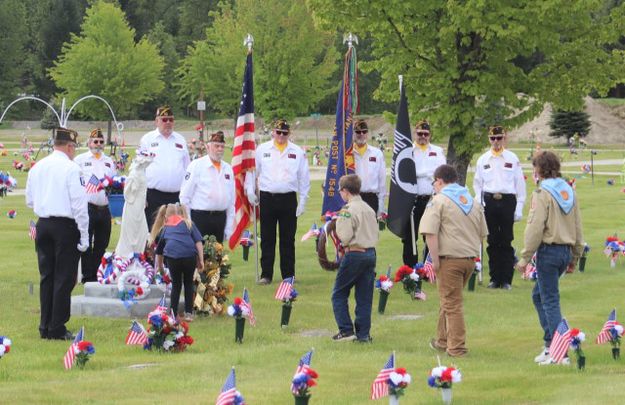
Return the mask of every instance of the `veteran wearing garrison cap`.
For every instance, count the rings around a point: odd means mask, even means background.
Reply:
[[[73,161],[77,144],[78,135],[73,129],[57,128],[54,135],[54,151],[35,165],[29,172],[26,187],[26,205],[31,208],[39,218],[36,225],[36,237],[35,241],[40,275],[40,302],[41,310],[39,330],[42,339],[73,339],[72,334],[65,327],[66,322],[70,319],[71,293],[76,281],[80,252],[86,251],[89,245],[88,232],[89,223],[86,192],[81,177],[80,167]]]
[[[110,240],[111,228],[111,216],[108,204],[108,199],[104,189],[100,188],[97,192],[88,195],[89,231],[89,247],[81,256],[82,283],[97,281],[96,272]],[[105,142],[103,134],[99,127],[90,132],[88,143],[89,151],[76,156],[74,160],[81,168],[83,181],[85,184],[91,180],[93,175],[100,181],[106,177],[112,177],[117,174],[115,162],[103,152]]]
[[[484,205],[486,219],[489,230],[487,253],[488,257],[490,281],[488,288],[502,288],[510,291],[514,271],[513,224],[522,218],[523,207],[526,197],[526,185],[520,162],[517,155],[505,148],[507,133],[502,126],[497,125],[489,128],[489,140],[491,148],[478,159],[473,184],[476,199]]]
[[[385,211],[386,181],[386,167],[384,157],[382,151],[378,148],[368,144],[368,136],[369,132],[367,122],[361,119],[357,119],[353,125],[354,131],[354,148],[355,172],[361,178],[362,185],[360,196],[373,210],[379,216]]]
[[[441,165],[446,164],[446,158],[443,149],[436,145],[431,144],[432,131],[429,122],[425,120],[421,120],[416,124],[413,145],[413,157],[415,166],[416,184],[417,191],[412,209],[413,215],[413,221],[415,233],[418,231],[423,214],[433,192],[433,186],[432,186],[434,171]],[[403,249],[403,264],[413,267],[419,260],[418,249],[415,248],[418,238],[418,234],[412,235],[409,231],[407,237],[402,239]],[[423,252],[428,252],[426,247]]]
[[[185,138],[174,130],[174,116],[171,107],[167,106],[157,108],[155,122],[157,128],[143,136],[140,143],[140,148],[154,155],[153,163],[146,169],[147,184],[148,188],[147,192],[145,213],[149,228],[151,228],[155,214],[161,205],[179,202],[179,194],[182,182],[185,176],[190,160]]]
[[[310,186],[309,170],[307,158],[303,149],[289,141],[290,126],[286,120],[280,119],[275,122],[271,140],[258,146],[255,156],[256,160],[256,177],[248,175],[245,180],[245,191],[249,201],[253,205],[260,204],[261,245],[261,264],[262,272],[259,284],[263,285],[270,284],[273,278],[273,269],[275,258],[276,230],[279,230],[280,242],[279,246],[281,275],[283,279],[295,276],[295,249],[294,240],[297,227],[297,218],[304,212]],[[255,194],[258,188],[259,195]]]
[[[190,210],[190,216],[203,236],[214,235],[220,244],[233,233],[235,196],[234,177],[231,165],[222,160],[225,146],[225,138],[223,132],[219,131],[209,136],[207,146],[208,154],[191,162],[187,169],[181,189],[180,196],[180,202]]]

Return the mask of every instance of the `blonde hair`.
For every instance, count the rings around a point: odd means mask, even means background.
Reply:
[[[162,205],[157,212],[155,218],[152,229],[150,233],[149,242],[150,244],[154,242],[157,238],[161,232],[164,226],[167,219],[168,218],[173,215],[177,215],[181,217],[189,229],[193,228],[192,227],[192,222],[188,214],[187,210],[185,206],[178,203],[170,204]]]

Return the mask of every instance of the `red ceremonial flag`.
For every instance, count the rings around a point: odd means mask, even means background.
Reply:
[[[608,320],[604,324],[602,329],[596,339],[596,344],[602,344],[610,341],[611,337],[610,330],[615,326],[616,320],[616,311],[614,308],[609,315]]]
[[[136,321],[133,321],[130,329],[125,341],[126,345],[145,345],[148,339],[147,333],[143,326]]]
[[[70,369],[74,366],[75,356],[76,355],[75,351],[78,347],[78,345],[84,338],[84,325],[75,337],[74,340],[68,349],[64,357],[64,365],[65,369]]]
[[[549,353],[551,358],[553,362],[559,363],[564,358],[567,353],[571,340],[571,331],[565,318],[563,318],[556,330],[553,336],[551,344],[549,348]]]
[[[236,247],[243,232],[248,226],[250,221],[250,216],[254,211],[245,194],[244,189],[244,185],[246,173],[253,173],[255,169],[255,152],[256,146],[254,138],[255,127],[254,122],[253,74],[252,55],[251,49],[247,56],[239,114],[237,120],[231,164],[233,169],[235,184],[235,207],[234,230],[229,240],[229,246],[232,251]]]
[[[388,396],[389,393],[388,388],[388,384],[389,376],[395,369],[395,355],[396,354],[392,353],[389,359],[381,370],[376,377],[371,387],[371,399],[376,399]]]

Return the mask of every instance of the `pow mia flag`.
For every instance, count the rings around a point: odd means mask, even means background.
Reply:
[[[394,134],[394,138],[393,155],[391,167],[391,181],[389,199],[387,225],[390,231],[401,238],[409,237],[410,232],[410,216],[417,191],[415,162],[414,161],[407,102],[404,85],[400,75],[400,101],[398,109],[396,126]]]

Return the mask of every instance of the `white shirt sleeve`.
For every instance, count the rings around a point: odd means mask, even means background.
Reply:
[[[515,184],[517,204],[517,210],[522,212],[523,206],[526,199],[526,184],[525,179],[520,162],[517,160],[515,171]]]
[[[194,169],[196,165],[188,165],[186,174],[181,186],[179,197],[180,203],[184,205],[187,209],[189,216],[191,208],[190,206],[192,198],[195,188],[195,184]]]
[[[88,239],[88,231],[89,221],[87,204],[88,198],[84,187],[81,183],[80,174],[80,169],[76,164],[76,167],[69,170],[67,180],[66,178],[68,188],[72,214],[76,223],[82,239]]]
[[[386,190],[386,168],[384,156],[382,153],[380,156],[381,161],[379,166],[380,166],[378,174],[378,182],[379,186],[378,195],[378,212],[386,212],[385,206]]]
[[[310,190],[310,174],[309,170],[308,161],[305,152],[302,152],[302,158],[298,170],[298,176],[297,174],[298,182],[298,186],[299,198],[300,204],[305,204],[308,198],[308,194]]]

